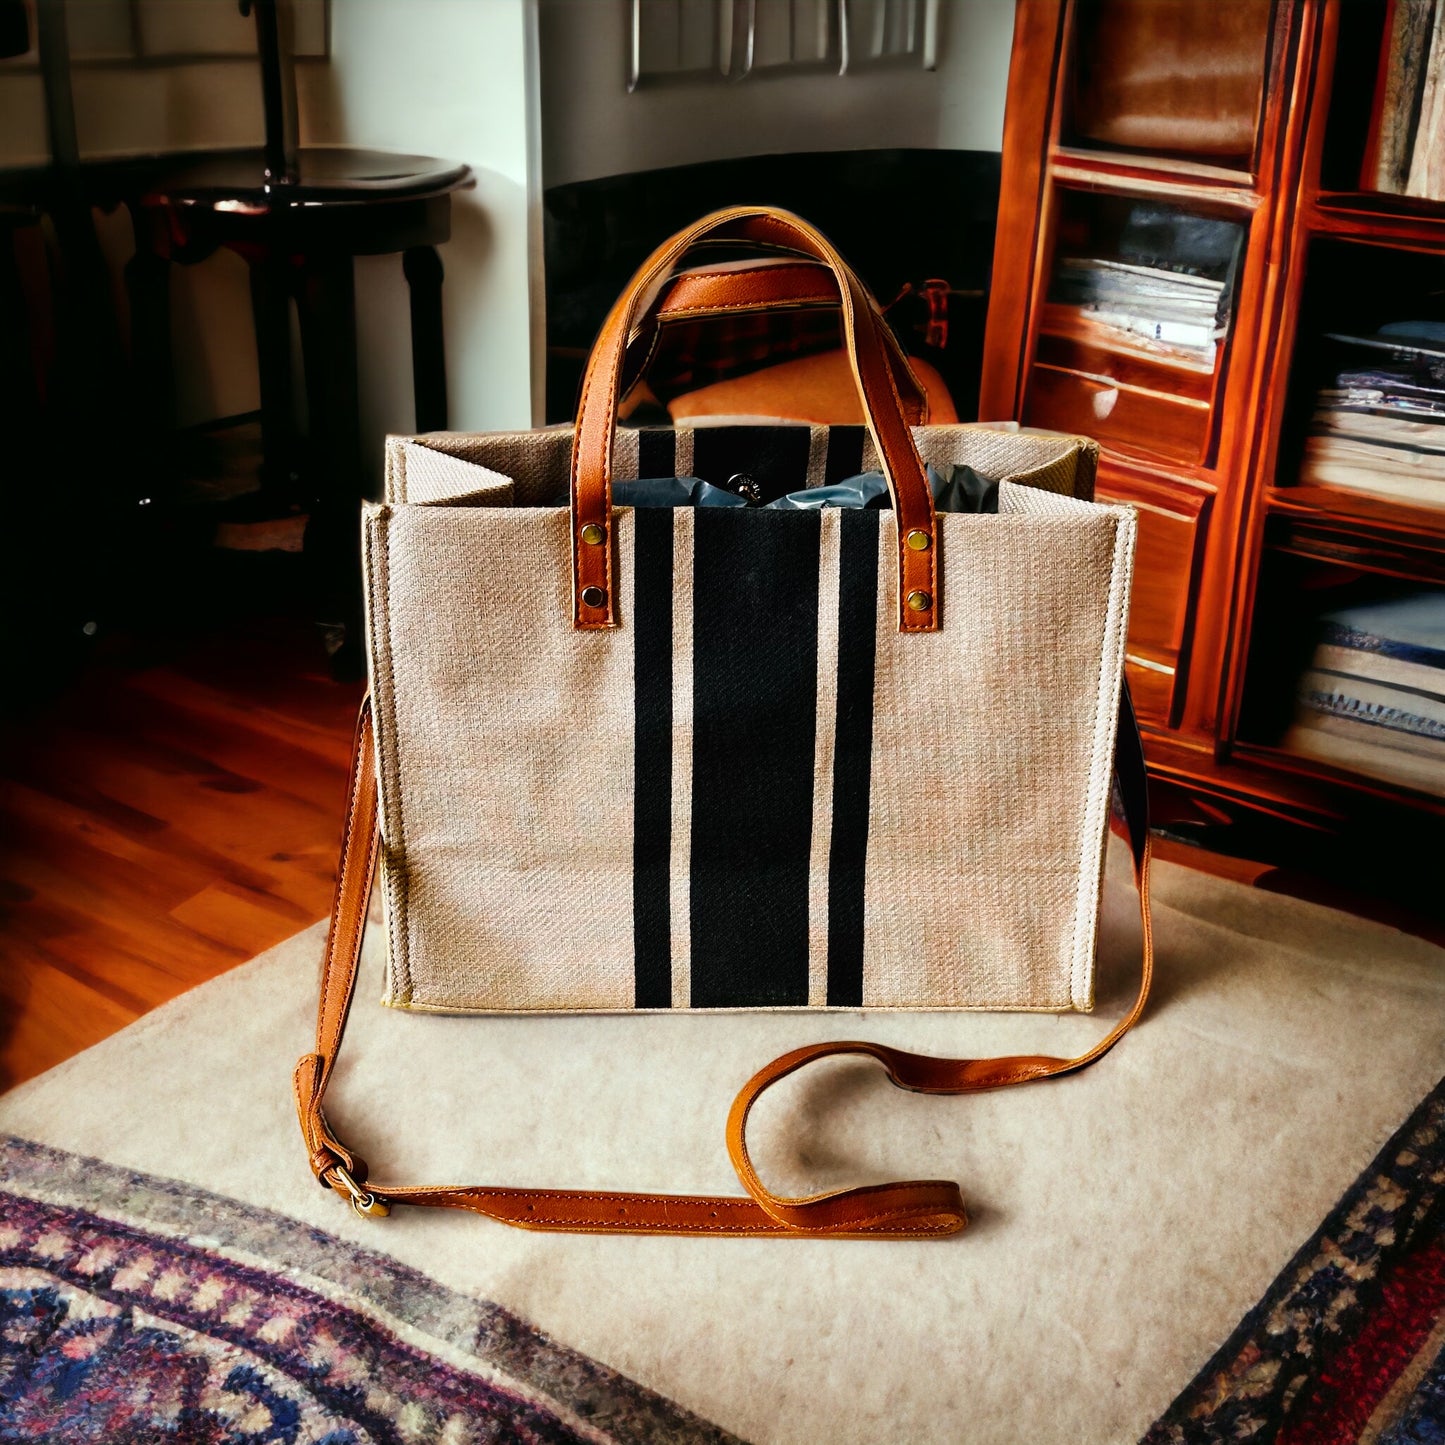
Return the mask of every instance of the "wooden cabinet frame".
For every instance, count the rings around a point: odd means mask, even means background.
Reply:
[[[1311,245],[1323,238],[1445,256],[1445,205],[1322,187],[1320,181],[1340,26],[1340,0],[1276,0],[1272,13],[1255,146],[1247,168],[1064,144],[1070,65],[1081,0],[1018,0],[1004,137],[1002,188],[979,416],[1028,422],[1061,202],[1067,194],[1138,196],[1245,225],[1229,336],[1214,391],[1213,444],[1196,465],[1102,437],[1101,492],[1194,519],[1196,534],[1172,697],[1143,711],[1151,773],[1162,788],[1199,801],[1202,814],[1240,824],[1251,817],[1289,824],[1281,838],[1327,840],[1330,849],[1383,819],[1445,844],[1445,801],[1251,743],[1239,734],[1260,573],[1269,556],[1292,552],[1388,576],[1445,583],[1445,509],[1434,513],[1373,497],[1275,483]],[[1136,606],[1168,606],[1168,591],[1149,569],[1167,565],[1141,546]],[[1136,612],[1134,635],[1158,635],[1163,620]]]

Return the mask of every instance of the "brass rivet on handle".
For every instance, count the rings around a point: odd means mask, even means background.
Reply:
[[[583,526],[580,535],[583,543],[594,546],[602,543],[605,535],[602,527],[594,523],[590,523]]]
[[[925,591],[917,590],[909,593],[906,600],[908,608],[915,612],[924,612],[929,610],[932,604],[931,595]]]
[[[932,543],[929,533],[920,529],[912,529],[906,535],[905,541],[908,548],[915,551],[927,551]]]
[[[581,600],[584,605],[591,608],[599,608],[604,606],[606,602],[606,593],[601,587],[589,586],[582,590]]]

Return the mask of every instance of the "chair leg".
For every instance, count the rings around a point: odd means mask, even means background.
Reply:
[[[435,246],[412,247],[403,254],[403,270],[409,285],[416,430],[420,433],[447,429],[448,417],[442,308],[441,303],[443,265]]]

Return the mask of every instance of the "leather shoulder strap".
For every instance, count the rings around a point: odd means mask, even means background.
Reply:
[[[1146,777],[1137,726],[1126,688],[1121,703],[1114,769],[1133,857],[1143,928],[1143,956],[1139,993],[1128,1013],[1094,1047],[1076,1057],[1018,1056],[987,1059],[948,1059],[916,1054],[868,1042],[840,1041],[801,1047],[774,1060],[752,1077],[738,1094],[727,1122],[727,1147],[747,1197],[722,1197],[561,1189],[544,1190],[478,1186],[437,1187],[370,1183],[365,1162],[338,1140],[325,1121],[323,1100],[343,1035],[353,992],[378,849],[377,783],[370,697],[363,703],[358,723],[342,850],[322,977],[315,1050],[300,1060],[293,1075],[297,1107],[312,1170],[322,1183],[346,1195],[359,1214],[386,1215],[394,1204],[468,1210],[514,1226],[553,1231],[655,1234],[719,1234],[800,1237],[916,1238],[954,1234],[967,1225],[965,1205],[955,1182],[934,1180],[897,1182],[797,1198],[775,1196],[759,1179],[747,1152],[745,1128],[752,1105],[769,1086],[816,1059],[854,1053],[880,1061],[894,1085],[914,1091],[941,1094],[973,1093],[1073,1073],[1100,1059],[1141,1017],[1151,984],[1153,952],[1150,912]]]

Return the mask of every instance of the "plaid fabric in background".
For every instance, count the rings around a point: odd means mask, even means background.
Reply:
[[[729,315],[670,322],[661,327],[645,376],[652,391],[664,405],[676,397],[710,384],[733,378],[782,361],[833,350],[842,344],[838,311],[831,307],[799,307],[783,311]]]

